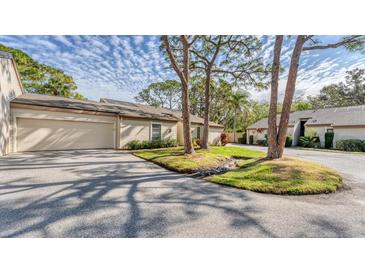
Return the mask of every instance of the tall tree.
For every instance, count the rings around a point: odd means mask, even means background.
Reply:
[[[170,109],[181,109],[181,85],[178,81],[174,80],[167,80],[163,82],[152,83],[146,88],[139,92],[135,98],[137,102],[147,103],[149,105],[157,107],[162,107]]]
[[[236,129],[238,112],[240,111],[242,106],[247,104],[248,96],[249,95],[245,92],[234,92],[230,94],[230,107],[232,107],[234,111],[233,120],[233,126],[234,142],[236,139]]]
[[[295,98],[293,102],[291,107],[291,111],[300,111],[312,109],[313,107],[312,103],[308,100],[305,100],[300,97],[299,98]]]
[[[268,124],[268,158],[278,158],[279,156],[278,140],[277,127],[277,115],[278,85],[280,69],[280,58],[283,40],[283,35],[277,35],[275,40],[274,51],[274,57],[272,67],[271,90],[270,107],[269,111]]]
[[[280,55],[282,44],[282,36],[278,35],[276,38],[274,49],[274,61],[272,73],[270,110],[268,122],[269,141],[269,145],[267,157],[273,159],[281,158],[283,154],[284,150],[290,111],[294,95],[296,82],[300,59],[302,51],[316,50],[332,48],[337,48],[343,46],[350,50],[356,50],[363,49],[364,37],[359,35],[347,36],[334,43],[324,44],[319,41],[314,39],[313,35],[297,35],[296,42],[291,57],[287,81],[285,91],[282,110],[280,117],[279,127],[276,129],[276,116],[277,114],[274,107],[277,103],[277,95],[279,75],[280,59]],[[309,46],[305,46],[306,42],[308,42]]]
[[[332,107],[338,107],[360,105],[365,105],[365,69],[360,69],[358,68],[351,71],[346,72],[345,82],[341,82],[337,84],[332,84],[324,87],[320,90],[320,94],[316,96],[309,96],[308,98],[310,102],[313,106],[317,108]]]
[[[197,37],[191,37],[184,35],[180,35],[179,39],[182,46],[182,59],[180,63],[177,57],[172,48],[170,44],[169,37],[165,34],[162,38],[163,44],[166,51],[172,67],[175,71],[179,78],[181,83],[182,99],[182,113],[183,125],[184,147],[185,154],[193,154],[195,153],[192,141],[191,128],[189,100],[189,89],[190,67],[190,49],[192,45],[195,41]]]
[[[261,58],[256,54],[261,48],[261,43],[259,39],[253,36],[217,35],[199,36],[197,43],[195,43],[191,50],[193,58],[192,64],[193,69],[202,72],[205,76],[204,122],[203,134],[200,147],[203,149],[208,149],[209,123],[210,119],[211,85],[212,76],[219,74],[225,77],[232,77],[246,85],[253,85],[259,88],[265,86],[261,81],[267,71],[264,67]]]
[[[77,86],[72,77],[64,73],[62,70],[38,63],[27,54],[20,50],[4,46],[5,45],[0,44],[0,50],[8,52],[13,55],[18,67],[20,76],[24,87],[27,92],[59,96],[78,99],[85,99],[82,95],[76,92]]]

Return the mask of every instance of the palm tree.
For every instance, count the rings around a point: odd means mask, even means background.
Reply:
[[[232,92],[230,95],[229,102],[230,107],[233,108],[234,112],[233,128],[234,138],[234,143],[236,140],[236,131],[237,115],[238,111],[241,111],[243,106],[245,106],[248,102],[248,93],[244,91],[240,91],[236,92]]]

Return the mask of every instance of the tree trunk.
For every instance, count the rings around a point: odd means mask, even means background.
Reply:
[[[235,144],[236,140],[236,120],[237,112],[237,108],[235,108],[234,115],[234,119],[233,123],[234,121],[233,128],[234,136],[233,140],[234,139],[233,141]]]
[[[210,101],[210,91],[211,73],[211,69],[209,68],[208,67],[206,71],[205,88],[205,98],[204,117],[204,121],[203,134],[200,147],[202,148],[200,149],[207,149],[208,147],[209,127],[209,121]]]
[[[184,152],[187,154],[195,154],[194,148],[192,143],[191,132],[190,114],[189,99],[189,67],[190,63],[189,52],[189,48],[190,46],[186,36],[182,35],[181,34],[180,39],[183,45],[183,63],[182,70],[177,62],[169,43],[167,35],[163,35],[162,38],[163,42],[172,66],[175,71],[179,77],[181,82],[182,88],[182,114],[183,126],[184,148]]]
[[[267,158],[274,159],[279,158],[279,152],[277,138],[277,127],[276,123],[277,115],[278,86],[280,67],[280,58],[283,39],[283,35],[277,35],[274,48],[274,58],[272,68],[271,90],[270,107],[268,121],[268,151]]]
[[[285,94],[281,116],[280,122],[278,130],[278,142],[279,158],[281,158],[283,154],[284,150],[287,130],[289,119],[290,111],[295,90],[296,81],[300,58],[303,46],[306,40],[306,36],[302,35],[298,35],[291,59],[287,82],[286,85]]]
[[[189,94],[189,78],[190,70],[189,72],[190,64],[190,57],[189,48],[190,46],[187,39],[185,35],[181,35],[180,38],[182,42],[183,46],[183,72],[185,79],[182,88],[182,108],[183,124],[184,146],[184,150],[186,154],[194,154],[195,152],[194,147],[192,142],[191,127],[190,117]]]
[[[184,85],[182,87],[182,110],[183,128],[184,146],[184,150],[186,154],[193,154],[194,152],[194,148],[192,143],[191,126],[189,108],[188,90],[188,86]]]
[[[172,91],[170,91],[169,94],[169,109],[172,110],[172,98],[173,94],[172,96]]]

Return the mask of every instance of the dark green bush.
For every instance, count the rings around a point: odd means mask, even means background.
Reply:
[[[325,135],[325,148],[332,148],[333,146],[334,132],[326,132]]]
[[[289,136],[286,136],[285,147],[291,147],[292,146],[292,142],[293,140],[291,135],[287,135]]]
[[[243,137],[241,144],[247,144],[247,136],[246,131],[244,134],[243,132],[242,139]]]
[[[311,148],[319,148],[320,146],[320,141],[319,137],[315,136],[301,136],[299,139],[299,146]]]
[[[257,140],[257,144],[261,146],[267,146],[268,145],[267,140],[263,139],[259,140]]]
[[[239,137],[238,139],[238,143],[241,144],[246,144],[246,141],[244,137]]]
[[[340,150],[349,151],[354,151],[358,152],[365,151],[365,141],[364,141],[357,139],[350,139],[346,140],[338,140],[336,143],[336,148]]]
[[[253,144],[254,138],[253,134],[252,136],[251,134],[249,137],[249,144]]]
[[[246,144],[247,142],[246,133],[243,133],[242,137],[239,137],[238,139],[238,143],[241,144]]]
[[[177,146],[177,144],[176,140],[172,139],[168,139],[164,140],[158,140],[146,141],[148,140],[141,141],[135,140],[128,143],[125,148],[127,149],[136,150],[141,149],[145,149],[160,148],[173,147]]]

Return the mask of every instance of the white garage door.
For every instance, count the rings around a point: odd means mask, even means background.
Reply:
[[[69,121],[59,120],[36,119],[24,118],[17,118],[17,132],[16,141],[17,151],[31,151],[54,150],[81,149],[108,148],[114,148],[114,124],[110,123],[90,122]]]

